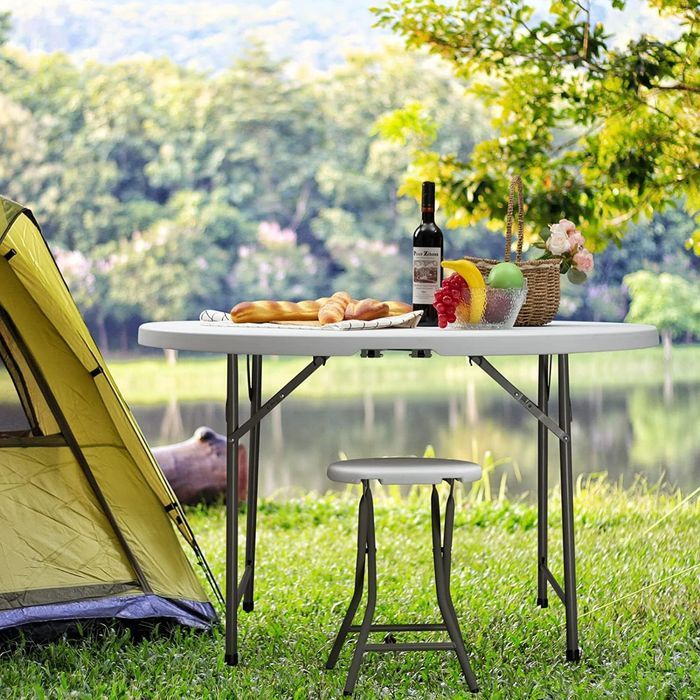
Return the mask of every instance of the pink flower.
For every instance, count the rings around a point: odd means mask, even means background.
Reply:
[[[576,227],[574,223],[566,219],[561,219],[559,222],[559,226],[569,235],[573,234],[576,230]]]
[[[581,233],[575,229],[569,232],[568,234],[571,250],[572,251],[576,251],[584,248],[585,243],[585,239]]]
[[[587,249],[583,248],[574,254],[573,259],[574,266],[580,271],[588,274],[594,269],[594,264],[593,255]]]

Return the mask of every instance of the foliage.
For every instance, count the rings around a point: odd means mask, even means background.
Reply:
[[[563,609],[552,593],[547,611],[535,608],[536,507],[527,503],[502,500],[480,503],[459,489],[451,589],[483,697],[509,699],[540,697],[692,698],[700,682],[700,654],[696,644],[700,597],[697,581],[698,549],[693,539],[700,511],[697,498],[682,503],[682,496],[639,487],[625,492],[597,480],[581,486],[576,501],[580,634],[585,656],[578,666],[564,661]],[[212,635],[178,630],[139,638],[103,627],[76,639],[35,646],[23,641],[5,650],[0,671],[0,694],[8,698],[43,697],[284,698],[335,697],[341,694],[352,647],[346,647],[335,671],[326,671],[323,664],[351,593],[358,493],[356,486],[343,494],[309,495],[284,503],[263,500],[260,507],[255,611],[239,617],[241,665],[234,670],[223,665],[223,628],[217,627]],[[423,487],[403,499],[378,486],[375,507],[379,545],[377,621],[426,622],[438,615],[434,594],[429,538],[429,494]],[[357,687],[359,697],[462,697],[464,685],[453,654],[375,654],[363,663]],[[225,560],[224,508],[190,510],[189,519],[219,580],[223,580]],[[551,542],[561,537],[557,502],[552,504]]]
[[[626,320],[631,322],[648,323],[654,325],[661,330],[669,331],[673,336],[700,335],[700,296],[697,285],[690,282],[677,275],[666,273],[656,275],[649,271],[641,270],[625,276],[624,281],[629,290],[631,302]]]
[[[318,298],[326,287],[326,275],[318,259],[312,255],[308,244],[298,244],[297,235],[291,228],[283,229],[275,222],[260,222],[256,244],[249,246],[241,246],[238,251],[238,260],[231,274],[230,284],[238,298],[254,298],[281,299],[287,297],[298,299]]]
[[[700,210],[700,172],[698,168],[700,105],[700,40],[697,3],[686,0],[651,0],[650,4],[673,28],[673,37],[664,39],[644,34],[621,47],[600,22],[593,22],[588,0],[553,0],[545,13],[526,0],[460,0],[455,4],[432,0],[390,0],[375,10],[379,25],[402,35],[410,48],[424,47],[446,59],[465,82],[470,93],[488,105],[495,134],[477,145],[468,160],[438,147],[428,154],[419,153],[416,167],[409,171],[404,190],[414,192],[420,179],[429,176],[442,184],[443,200],[454,224],[472,223],[484,219],[503,218],[509,172],[521,173],[527,187],[528,220],[535,231],[564,216],[580,225],[587,239],[601,248],[609,240],[622,240],[627,222],[663,209],[681,199],[693,216]],[[625,9],[628,0],[612,0],[613,11]]]
[[[203,307],[226,308],[250,296],[293,298],[322,295],[344,287],[355,296],[409,297],[410,278],[407,260],[410,233],[418,217],[416,204],[396,198],[400,173],[408,162],[405,151],[372,132],[372,124],[397,108],[423,97],[440,116],[438,141],[467,154],[480,132],[474,112],[447,68],[439,62],[391,47],[376,54],[358,54],[322,78],[294,76],[285,63],[274,60],[255,43],[224,72],[213,77],[179,67],[167,60],[75,65],[60,53],[34,58],[17,53],[17,65],[0,68],[5,91],[0,97],[0,139],[5,147],[0,164],[0,192],[33,208],[51,245],[82,258],[99,285],[96,295],[78,290],[79,279],[70,282],[91,325],[98,327],[103,344],[110,332],[149,318],[196,317]],[[457,250],[480,231],[456,231],[445,247]],[[287,245],[259,237],[262,229],[290,232]],[[430,88],[414,83],[417,72],[425,76]]]
[[[358,297],[410,298],[410,234],[417,221],[417,203],[396,193],[406,169],[420,177],[411,152],[423,152],[426,163],[437,157],[427,145],[467,161],[475,145],[490,135],[487,110],[467,94],[444,60],[389,46],[376,53],[351,54],[345,63],[322,75],[301,75],[254,44],[225,71],[212,76],[178,66],[168,60],[130,60],[112,65],[76,64],[60,53],[31,57],[2,46],[0,54],[12,59],[0,64],[3,91],[0,95],[0,192],[32,207],[61,263],[66,260],[70,286],[103,349],[116,336],[124,349],[134,342],[137,323],[154,318],[196,318],[202,308],[229,308],[241,299],[255,296],[316,297],[341,288]],[[642,267],[673,270],[697,280],[697,266],[681,245],[693,232],[690,218],[674,209],[632,226],[624,252],[612,246],[596,257],[596,272],[584,289],[563,285],[563,317],[619,319],[626,313],[627,299],[621,284],[624,274]],[[482,224],[446,231],[445,254],[453,259],[466,253],[501,258],[502,237]],[[265,241],[260,228],[291,232],[297,244]],[[70,261],[82,260],[88,273],[84,279],[70,269]]]

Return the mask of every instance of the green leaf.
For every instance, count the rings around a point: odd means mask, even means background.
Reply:
[[[568,280],[574,284],[583,284],[587,279],[586,274],[579,270],[573,267],[568,270],[567,276]]]

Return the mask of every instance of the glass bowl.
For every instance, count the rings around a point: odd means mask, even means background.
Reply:
[[[504,329],[513,327],[527,295],[527,282],[525,281],[521,289],[500,289],[487,286],[482,289],[473,290],[466,288],[463,293],[462,298],[456,309],[456,321],[448,325],[446,329]]]

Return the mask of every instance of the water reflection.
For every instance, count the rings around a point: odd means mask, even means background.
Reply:
[[[423,454],[427,445],[432,445],[439,456],[480,460],[489,449],[496,460],[510,458],[492,475],[491,484],[498,484],[503,473],[507,475],[507,492],[513,496],[533,492],[536,484],[536,421],[503,391],[467,380],[463,389],[443,398],[423,398],[399,394],[389,399],[376,397],[369,391],[358,399],[312,400],[289,397],[268,416],[263,425],[261,455],[261,492],[266,495],[302,489],[324,491],[331,487],[325,476],[325,466],[341,456]],[[671,392],[666,382],[655,387],[636,387],[627,390],[596,387],[573,393],[572,445],[576,475],[607,470],[611,479],[621,478],[629,485],[638,473],[653,483],[662,478],[688,492],[700,485],[700,432],[696,428],[700,411],[700,384],[676,383]],[[174,396],[165,405],[132,407],[151,445],[174,443],[190,436],[199,425],[207,425],[224,433],[224,402],[179,403]],[[18,399],[10,393],[11,385],[6,381],[0,399],[0,430],[27,428]],[[550,439],[553,485],[557,479],[557,445]],[[241,419],[247,419],[247,406],[242,404]],[[556,397],[551,410],[556,415]]]
[[[466,382],[464,392],[441,399],[426,399],[399,395],[389,399],[379,399],[368,393],[359,399],[311,400],[291,397],[273,411],[263,424],[261,456],[261,493],[269,495],[301,489],[324,491],[331,487],[325,476],[325,465],[341,456],[356,457],[364,455],[421,454],[430,443],[439,456],[482,460],[485,450],[491,450],[495,459],[510,458],[507,463],[498,468],[491,482],[497,484],[503,472],[507,474],[507,492],[512,496],[533,492],[536,484],[536,420],[505,394],[481,391],[474,382]],[[640,473],[653,483],[662,478],[688,492],[700,484],[700,432],[694,429],[700,410],[700,384],[676,384],[671,399],[666,387],[638,387],[631,390],[593,388],[573,394],[572,447],[576,474],[607,471],[611,480],[621,479],[628,485]],[[189,437],[197,426],[207,425],[224,432],[224,408],[221,402],[181,403],[172,400],[166,405],[132,407],[149,441],[155,446]],[[551,439],[552,483],[557,483],[557,447]],[[557,403],[554,397],[551,409],[556,416]],[[242,419],[247,418],[246,405],[242,405]]]

